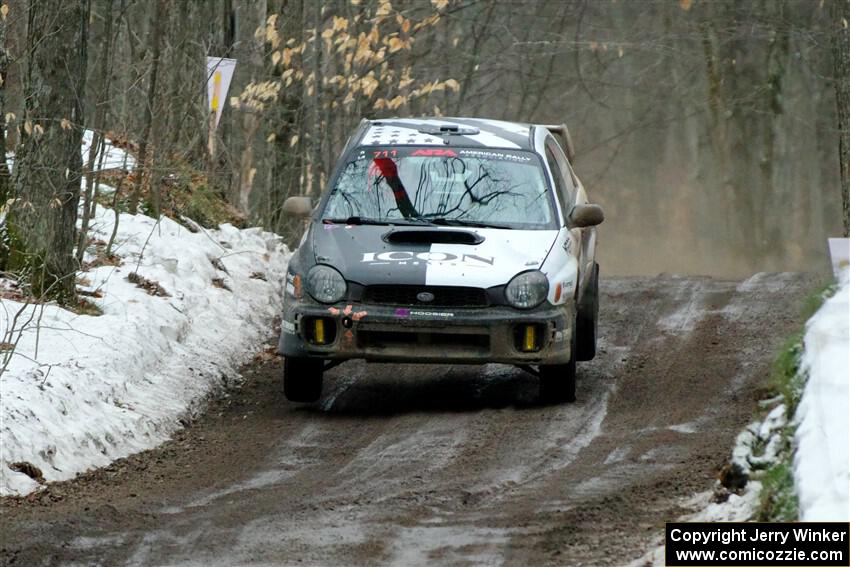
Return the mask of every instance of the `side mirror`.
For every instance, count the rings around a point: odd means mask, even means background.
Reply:
[[[309,197],[297,196],[293,196],[285,199],[282,209],[283,214],[297,218],[306,218],[311,215],[313,207],[311,199]]]
[[[595,226],[601,224],[604,219],[604,213],[601,206],[594,204],[580,204],[574,206],[567,218],[567,226],[570,228],[581,228]]]

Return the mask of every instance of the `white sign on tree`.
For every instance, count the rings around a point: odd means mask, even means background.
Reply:
[[[212,126],[212,131],[218,126],[231,81],[235,70],[236,60],[234,59],[214,57],[207,57],[208,99],[208,112],[216,114]]]

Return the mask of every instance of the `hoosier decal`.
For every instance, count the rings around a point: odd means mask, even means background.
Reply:
[[[405,308],[399,308],[394,311],[394,316],[403,318],[410,317],[444,318],[451,318],[456,315],[452,312],[430,311],[413,310]]]

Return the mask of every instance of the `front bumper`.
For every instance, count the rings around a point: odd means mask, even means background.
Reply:
[[[572,301],[557,307],[545,302],[541,307],[526,311],[500,306],[481,308],[399,307],[361,303],[322,305],[307,299],[295,300],[288,296],[283,315],[279,351],[283,356],[331,359],[363,359],[377,361],[423,362],[537,364],[561,364],[569,361],[575,309]],[[533,352],[524,352],[525,328],[528,324],[535,326],[535,348]],[[317,317],[323,320],[323,337],[327,344],[316,344],[313,328]]]

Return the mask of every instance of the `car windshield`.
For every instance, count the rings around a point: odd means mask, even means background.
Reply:
[[[351,160],[344,164],[330,195],[322,216],[323,222],[398,223],[411,223],[527,229],[552,229],[555,218],[550,195],[539,160],[533,153],[507,150],[408,147],[361,149]]]

